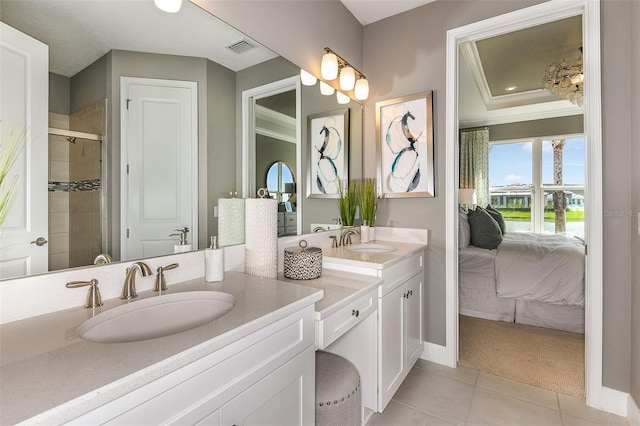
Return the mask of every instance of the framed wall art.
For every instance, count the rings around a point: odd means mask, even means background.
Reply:
[[[376,103],[377,150],[379,195],[388,198],[417,197],[435,197],[434,172],[433,122],[433,94],[431,90],[423,93],[389,100]]]
[[[307,198],[338,198],[338,185],[341,180],[348,180],[349,124],[349,109],[343,109],[324,113],[309,115],[307,120],[309,151]]]

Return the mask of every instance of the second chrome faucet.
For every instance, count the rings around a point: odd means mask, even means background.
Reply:
[[[137,294],[135,286],[135,281],[136,271],[139,271],[141,276],[148,276],[153,274],[153,273],[149,266],[143,262],[134,262],[130,267],[126,269],[126,275],[123,288],[122,294],[119,299],[131,299],[137,297]]]

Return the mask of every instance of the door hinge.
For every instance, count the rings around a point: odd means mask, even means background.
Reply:
[[[131,99],[126,99],[126,109],[129,110],[129,105],[131,101]]]
[[[585,257],[588,253],[588,246],[589,245],[585,244]]]
[[[130,236],[130,232],[129,228],[127,228],[126,233],[126,237],[129,238]]]
[[[126,167],[126,174],[129,174],[129,164],[127,164]]]

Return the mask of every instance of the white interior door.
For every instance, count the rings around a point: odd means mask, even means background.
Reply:
[[[0,279],[44,272],[48,271],[48,247],[46,243],[48,235],[48,195],[47,191],[48,157],[48,46],[0,22],[0,128],[0,138],[4,144],[10,131],[26,132],[23,151],[5,179],[5,183],[17,176],[17,181],[15,189],[16,197],[5,224],[0,231]],[[40,238],[40,245],[33,243]]]
[[[173,253],[179,238],[169,236],[180,228],[189,227],[189,242],[196,250],[197,220],[197,83],[176,81],[122,77],[121,84],[122,116],[122,241],[122,259],[127,260]]]

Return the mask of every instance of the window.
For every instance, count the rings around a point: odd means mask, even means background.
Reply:
[[[275,162],[270,166],[266,177],[267,187],[270,197],[275,199],[280,203],[290,201],[292,196],[295,191],[293,173],[287,164],[280,162]]]
[[[507,224],[507,231],[564,233],[584,237],[584,221],[585,143],[583,135],[575,137],[560,137],[510,142],[490,143],[489,162],[489,180],[491,205],[502,213]]]

